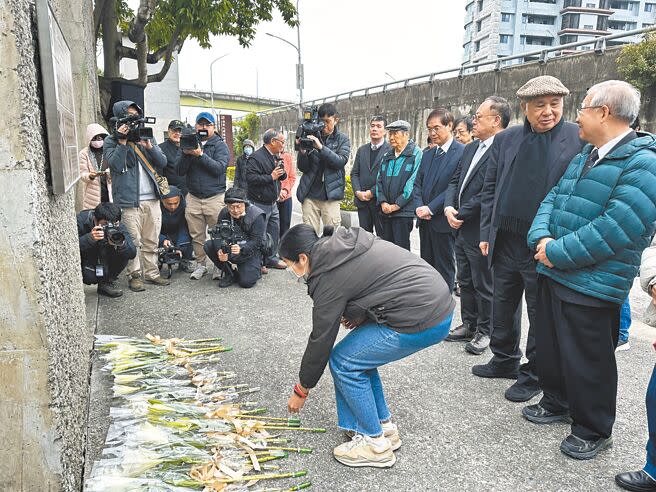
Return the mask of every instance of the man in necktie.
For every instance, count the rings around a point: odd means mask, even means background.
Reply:
[[[420,238],[420,256],[441,274],[452,292],[455,280],[454,232],[447,221],[444,211],[446,191],[452,176],[463,153],[464,145],[454,140],[452,135],[454,116],[445,108],[438,108],[429,113],[426,124],[429,136],[436,145],[423,154],[422,162],[414,186],[417,222]]]
[[[506,129],[495,136],[481,196],[481,209],[480,248],[493,270],[493,286],[492,329],[490,346],[493,356],[488,363],[472,366],[472,373],[480,377],[518,379],[504,394],[508,400],[518,402],[528,401],[540,393],[535,368],[535,331],[537,300],[537,278],[534,251],[527,246],[527,234],[540,203],[564,172],[570,161],[582,148],[577,125],[563,120],[564,97],[570,92],[556,77],[540,76],[530,80],[517,91],[525,117],[524,124]],[[521,309],[522,293],[525,297],[529,321],[526,350],[527,363],[520,365],[522,354],[520,349],[521,331]]]
[[[490,149],[496,135],[507,127],[510,120],[511,110],[507,100],[497,96],[490,96],[480,105],[473,118],[473,133],[475,140],[466,146],[446,192],[444,214],[449,224],[456,234],[455,249],[458,283],[461,289],[461,314],[462,324],[452,330],[446,340],[468,342],[464,348],[472,354],[481,355],[490,344],[492,304],[492,277],[486,258],[479,249],[480,237],[480,217],[481,193],[489,159]]]
[[[638,136],[630,127],[640,109],[640,92],[624,81],[606,81],[591,87],[577,113],[581,138],[590,143],[571,162],[563,176],[542,202],[528,233],[528,245],[537,251],[535,258],[538,262],[538,308],[536,329],[537,365],[540,386],[544,394],[539,403],[525,407],[521,414],[533,423],[571,422],[571,434],[560,443],[562,453],[577,459],[590,459],[612,444],[612,432],[616,409],[617,373],[615,353],[619,332],[620,307],[627,297],[639,267],[642,252],[649,244],[656,218],[656,138],[649,134]],[[630,490],[654,490],[645,488],[630,488]]]
[[[370,232],[374,232],[375,225],[376,234],[381,235],[380,212],[374,195],[376,180],[383,157],[391,148],[385,137],[386,133],[385,128],[387,123],[385,117],[381,115],[377,115],[371,118],[369,129],[370,133],[370,142],[358,148],[351,173],[351,183],[355,198],[355,203],[358,209],[358,217],[360,227]]]

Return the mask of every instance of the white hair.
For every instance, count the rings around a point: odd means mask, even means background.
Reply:
[[[594,85],[588,89],[587,94],[591,96],[589,106],[607,106],[611,115],[630,124],[634,122],[639,113],[641,100],[640,91],[628,82],[617,80],[609,80]]]

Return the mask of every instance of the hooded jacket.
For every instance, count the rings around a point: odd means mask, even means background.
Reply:
[[[220,135],[215,134],[206,141],[203,147],[203,152],[201,156],[191,156],[181,152],[176,165],[179,176],[185,177],[189,192],[197,198],[206,199],[225,192],[226,188],[226,171],[230,156],[229,150]]]
[[[180,189],[175,186],[170,186],[170,193],[161,198],[172,198],[180,195],[181,200],[177,209],[173,212],[169,212],[160,201],[160,206],[162,214],[161,230],[160,235],[160,243],[165,239],[171,239],[170,236],[177,237],[179,231],[186,227],[185,211],[186,205],[185,199]]]
[[[541,203],[528,235],[528,245],[534,250],[541,238],[550,237],[555,239],[547,243],[546,254],[553,268],[538,263],[537,272],[575,291],[606,301],[622,304],[627,297],[639,267],[642,252],[649,245],[656,219],[656,136],[649,134],[642,135],[612,150],[583,176],[583,167],[594,146],[588,144],[571,162],[564,175]]]
[[[350,142],[347,136],[336,129],[324,139],[321,151],[315,149],[305,154],[299,152],[297,156],[297,165],[302,174],[297,191],[297,199],[302,203],[308,195],[315,180],[322,180],[324,184],[327,200],[340,200],[344,199],[345,181],[345,167],[350,155]]]
[[[308,292],[314,303],[312,316],[313,326],[302,361],[300,372],[300,383],[307,388],[314,388],[323,373],[339,330],[341,316],[358,323],[371,322],[380,324],[400,333],[417,333],[436,325],[448,317],[454,310],[455,303],[444,280],[436,270],[419,257],[389,242],[376,237],[363,229],[355,228],[348,229],[339,227],[331,237],[321,238],[314,246],[310,254],[310,273],[307,279]]]
[[[100,169],[107,169],[108,165],[101,157],[101,162],[96,162],[96,157],[89,147],[92,139],[97,135],[108,134],[107,130],[97,123],[92,123],[86,127],[85,141],[86,145],[79,153],[78,158],[80,173],[80,179],[84,183],[83,196],[83,209],[94,209],[101,201],[102,196],[101,189],[101,182],[99,177],[91,179],[90,174],[96,172]],[[107,185],[109,196],[109,201],[112,202],[112,189],[110,176],[107,176]],[[100,149],[100,155],[102,156],[103,149]]]
[[[113,185],[113,201],[122,208],[135,208],[139,206],[140,175],[138,166],[142,166],[153,185],[156,194],[159,198],[159,189],[154,176],[148,168],[137,155],[134,149],[129,145],[121,145],[113,134],[105,138],[103,158],[108,162],[111,173],[111,177]],[[153,148],[149,150],[142,147],[140,149],[155,171],[161,175],[166,164],[166,157],[153,139]],[[113,105],[113,115],[118,118],[125,116],[129,107],[135,104],[131,101],[119,101]]]

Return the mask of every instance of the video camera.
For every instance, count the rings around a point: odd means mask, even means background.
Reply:
[[[109,222],[102,226],[104,237],[108,244],[117,247],[123,246],[126,239],[124,234],[119,228],[118,223]]]
[[[239,226],[234,224],[232,220],[224,219],[217,223],[214,227],[209,229],[210,238],[214,241],[218,241],[219,246],[216,250],[221,250],[229,255],[231,246],[245,240],[243,232]]]
[[[152,128],[146,127],[145,124],[152,124],[156,123],[156,118],[152,117],[145,117],[139,114],[135,114],[133,115],[128,115],[122,118],[111,118],[110,122],[113,123],[115,135],[117,139],[127,138],[128,141],[137,142],[141,140],[153,140],[153,132]],[[123,125],[127,125],[129,128],[128,136],[126,137],[116,131]]]
[[[303,120],[299,126],[296,133],[296,139],[299,143],[295,143],[295,150],[311,150],[313,147],[313,142],[307,137],[311,135],[321,139],[321,131],[325,128],[325,123],[319,119],[318,110],[318,106],[314,106],[303,109]]]
[[[159,267],[160,271],[164,266],[168,266],[168,275],[164,278],[170,278],[172,274],[172,270],[173,266],[178,265],[181,261],[182,257],[181,250],[175,247],[172,243],[168,248],[160,248],[157,250],[158,254],[158,259]]]
[[[183,150],[195,150],[201,146],[201,140],[209,135],[208,130],[200,130],[196,131],[193,127],[188,126],[182,130],[180,141],[180,148]]]

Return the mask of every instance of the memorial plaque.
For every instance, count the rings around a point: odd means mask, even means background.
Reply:
[[[72,72],[70,50],[53,12],[47,0],[37,0],[36,5],[40,61],[47,137],[52,188],[54,194],[64,194],[79,180],[79,175],[75,109],[75,97]]]

